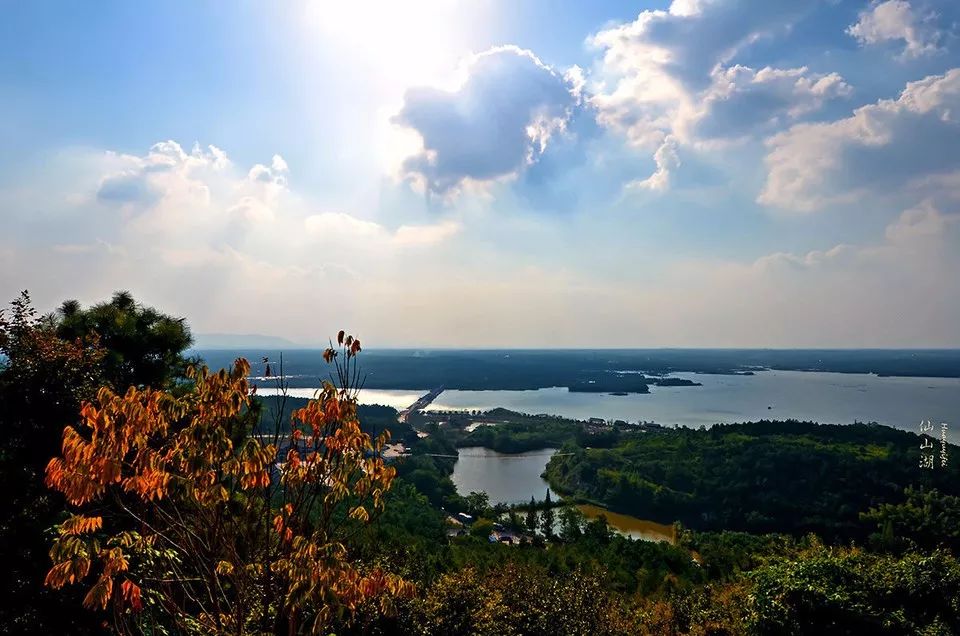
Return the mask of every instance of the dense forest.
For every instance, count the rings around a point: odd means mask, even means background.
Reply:
[[[564,447],[573,454],[554,457],[545,471],[552,486],[560,492],[578,495],[618,511],[666,522],[678,520],[695,529],[799,533],[814,532],[827,538],[863,538],[865,531],[857,515],[871,506],[895,500],[906,486],[917,483],[952,495],[960,494],[960,470],[955,463],[929,471],[918,470],[919,438],[916,434],[873,424],[823,425],[807,422],[785,421],[713,426],[710,430],[674,429],[627,438],[612,448]],[[960,449],[951,444],[948,455]]]
[[[389,407],[357,406],[349,386],[364,355],[359,341],[341,332],[323,354],[327,383],[314,400],[251,397],[247,362],[201,360],[187,353],[191,335],[186,323],[120,294],[87,309],[69,301],[52,315],[37,315],[25,294],[0,316],[0,420],[7,437],[0,453],[4,518],[0,524],[0,555],[7,569],[0,612],[0,633],[89,634],[716,634],[960,634],[960,508],[955,467],[918,470],[918,435],[872,425],[828,426],[795,422],[761,422],[701,430],[589,430],[585,425],[555,418],[512,417],[500,426],[467,431],[424,421],[416,430]],[[617,509],[678,524],[675,543],[633,540],[613,531],[602,517],[588,521],[566,502],[534,501],[523,507],[492,506],[484,493],[458,493],[450,479],[456,448],[478,444],[509,452],[560,445],[573,454],[552,459],[546,474],[561,491]],[[406,442],[410,454],[391,463],[382,458],[387,441]],[[492,538],[499,527],[522,540],[508,544]],[[520,382],[518,373],[504,371],[504,387]],[[508,367],[490,364],[490,377]]]

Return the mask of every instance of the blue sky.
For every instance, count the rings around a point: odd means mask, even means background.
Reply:
[[[960,8],[946,0],[676,0],[672,3],[426,0],[403,3],[317,2],[7,3],[0,26],[0,204],[6,230],[0,237],[0,291],[8,298],[27,287],[44,310],[69,297],[92,303],[123,287],[146,302],[188,318],[197,332],[266,333],[314,344],[344,325],[375,346],[960,346]]]

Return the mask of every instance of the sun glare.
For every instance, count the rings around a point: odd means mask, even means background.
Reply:
[[[401,2],[361,0],[354,2],[319,1],[308,4],[308,26],[322,36],[326,47],[336,47],[351,58],[353,64],[360,63],[371,80],[388,93],[411,85],[447,83],[455,72],[460,59],[471,52],[467,41],[464,21],[463,3],[450,0],[412,0]]]
[[[422,144],[419,134],[393,125],[390,119],[402,108],[405,90],[417,86],[431,86],[453,90],[462,82],[463,62],[473,53],[472,44],[486,25],[485,3],[468,3],[458,0],[406,0],[400,3],[377,0],[361,0],[354,2],[335,2],[328,0],[307,2],[304,24],[310,37],[318,39],[318,53],[341,57],[345,60],[343,69],[360,80],[377,113],[373,124],[379,142],[376,146],[377,161],[384,173],[397,176],[399,168],[405,158],[420,151]]]

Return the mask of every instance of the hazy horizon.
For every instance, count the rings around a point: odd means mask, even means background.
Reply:
[[[930,347],[758,347],[745,346],[725,347],[703,346],[688,347],[664,345],[659,346],[599,347],[589,345],[561,347],[534,347],[528,348],[504,346],[491,346],[483,347],[451,345],[447,346],[438,346],[409,344],[391,345],[378,345],[375,350],[379,352],[402,351],[588,351],[596,350],[605,351],[662,351],[666,350],[715,351],[761,350],[767,351],[934,351],[955,352],[960,351],[960,346]],[[283,337],[264,334],[201,334],[194,334],[195,340],[189,350],[213,350],[226,351],[238,349],[255,349],[262,346],[286,346],[293,350],[323,350],[328,346],[328,342],[306,343],[290,341]],[[226,346],[215,346],[202,339],[211,337],[236,338],[237,344]],[[275,345],[257,344],[257,338],[271,341],[280,340],[285,341]],[[246,341],[241,338],[251,338]]]

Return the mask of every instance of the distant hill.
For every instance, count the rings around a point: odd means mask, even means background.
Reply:
[[[303,345],[281,337],[257,334],[230,334],[213,333],[209,334],[194,334],[193,349],[238,349],[261,348],[285,348],[290,349],[303,348]]]

